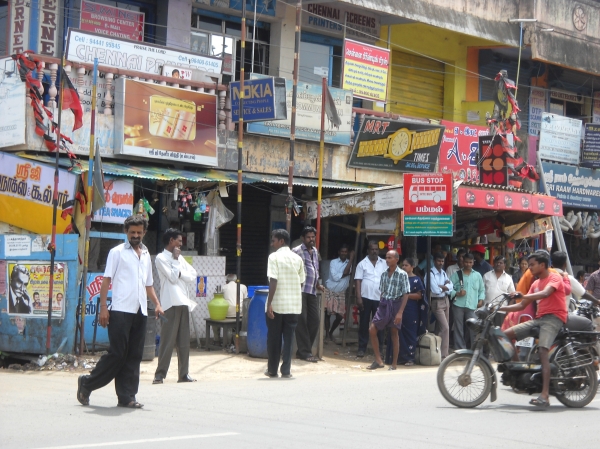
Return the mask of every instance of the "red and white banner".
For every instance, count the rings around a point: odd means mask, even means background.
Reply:
[[[472,188],[468,187],[459,187],[457,202],[458,207],[473,208],[492,210],[531,212],[537,214],[552,216],[559,216],[563,215],[562,206],[562,201],[553,197],[526,193]]]
[[[82,0],[81,5],[80,29],[84,31],[88,31],[118,38],[128,39],[138,41],[143,41],[144,29],[144,13],[105,5],[92,2],[86,0]]]

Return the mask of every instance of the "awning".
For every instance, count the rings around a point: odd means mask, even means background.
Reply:
[[[111,175],[165,181],[173,181],[184,180],[194,182],[214,182],[237,183],[237,172],[213,169],[197,170],[174,169],[161,166],[155,166],[131,165],[127,162],[103,159],[102,164],[104,173]],[[242,181],[249,184],[262,182],[287,185],[288,181],[287,176],[243,172]],[[343,181],[329,181],[323,180],[323,188],[355,190],[366,190],[375,187],[374,185]],[[55,158],[48,155],[38,155],[19,152],[18,156],[35,160],[52,165],[55,163]],[[318,180],[312,178],[294,177],[294,185],[303,186],[318,187]],[[73,167],[72,172],[78,174],[87,171],[87,163],[83,163],[81,168]],[[61,158],[58,163],[63,167],[71,167],[70,159]]]

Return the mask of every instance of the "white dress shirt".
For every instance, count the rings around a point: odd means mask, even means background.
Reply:
[[[196,282],[197,276],[196,270],[180,255],[178,259],[174,259],[172,253],[165,249],[162,253],[157,255],[155,261],[156,267],[159,275],[160,285],[160,300],[163,311],[167,310],[173,306],[188,306],[193,310],[196,304],[189,300],[188,289],[188,285],[192,285]]]
[[[331,291],[337,293],[345,292],[349,286],[350,276],[344,276],[343,274],[345,270],[348,265],[349,261],[347,258],[344,262],[339,258],[330,261],[329,273],[329,277],[326,281],[326,288]]]
[[[137,313],[139,309],[145,315],[147,315],[147,300],[146,287],[153,286],[153,279],[150,255],[146,246],[140,243],[141,253],[139,257],[128,241],[117,246],[110,250],[107,260],[104,277],[111,278],[112,288],[112,301],[110,307],[110,311],[118,311],[130,313]]]
[[[572,311],[573,307],[571,305],[571,297],[577,300],[581,299],[581,297],[585,294],[586,290],[576,278],[571,275],[568,275],[570,281],[571,287],[571,294],[566,296],[566,303],[569,311]],[[562,270],[557,268],[553,268],[561,275],[566,272]]]
[[[432,297],[443,297],[450,294],[453,290],[454,286],[443,269],[437,270],[434,266],[431,269],[431,275],[432,275],[430,288]],[[448,289],[448,291],[443,291],[440,287],[440,285],[445,285]],[[427,286],[427,280],[428,276],[426,275],[424,278],[424,285]]]
[[[237,289],[237,282],[233,281],[229,281],[226,285],[222,286],[222,291],[224,298],[230,305],[228,310],[227,317],[236,317]],[[248,298],[248,292],[247,288],[244,284],[240,284],[240,317],[242,313],[242,306],[244,298]]]
[[[384,259],[378,257],[375,265],[371,262],[367,256],[357,265],[354,280],[361,280],[361,297],[376,301],[380,301],[381,294],[379,286],[380,286],[381,275],[388,269],[387,265]]]
[[[450,266],[446,269],[446,275],[449,277],[447,278],[451,278],[454,273],[460,270],[460,267],[457,265],[459,264],[455,264]]]
[[[506,293],[510,293],[515,292],[514,283],[511,276],[504,271],[500,277],[497,277],[495,271],[490,271],[484,274],[483,278],[485,289],[485,302],[489,303],[500,295]]]

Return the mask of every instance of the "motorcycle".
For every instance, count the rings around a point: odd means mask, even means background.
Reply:
[[[497,327],[493,325],[494,317],[504,303],[511,297],[505,293],[475,311],[476,318],[467,319],[467,325],[477,336],[471,350],[460,350],[445,358],[439,368],[437,375],[437,383],[442,396],[452,405],[463,408],[472,408],[482,404],[491,394],[491,402],[497,401],[497,376],[492,364],[486,355],[490,353],[498,364],[497,371],[502,374],[501,382],[518,393],[536,394],[542,392],[542,368],[537,347],[534,342],[525,361],[512,361],[516,351],[507,336]],[[594,357],[591,348],[599,339],[600,333],[577,331],[572,333],[564,327],[557,336],[549,351],[549,358],[551,369],[550,394],[554,396],[567,407],[580,408],[589,404],[595,397],[598,387],[598,379],[596,373],[598,362]],[[538,336],[534,330],[533,341]]]

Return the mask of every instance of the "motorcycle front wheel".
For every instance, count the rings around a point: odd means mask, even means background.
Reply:
[[[486,364],[480,360],[476,361],[470,375],[463,374],[473,357],[473,354],[452,354],[444,359],[438,370],[437,379],[438,387],[443,397],[450,403],[455,406],[462,408],[472,408],[477,406],[484,402],[491,392],[492,384],[492,374]]]
[[[574,370],[573,376],[577,379],[572,379],[566,378],[563,382],[564,392],[555,396],[564,405],[571,408],[582,408],[589,404],[595,397],[598,387],[598,380],[596,372],[593,366],[589,365]]]

